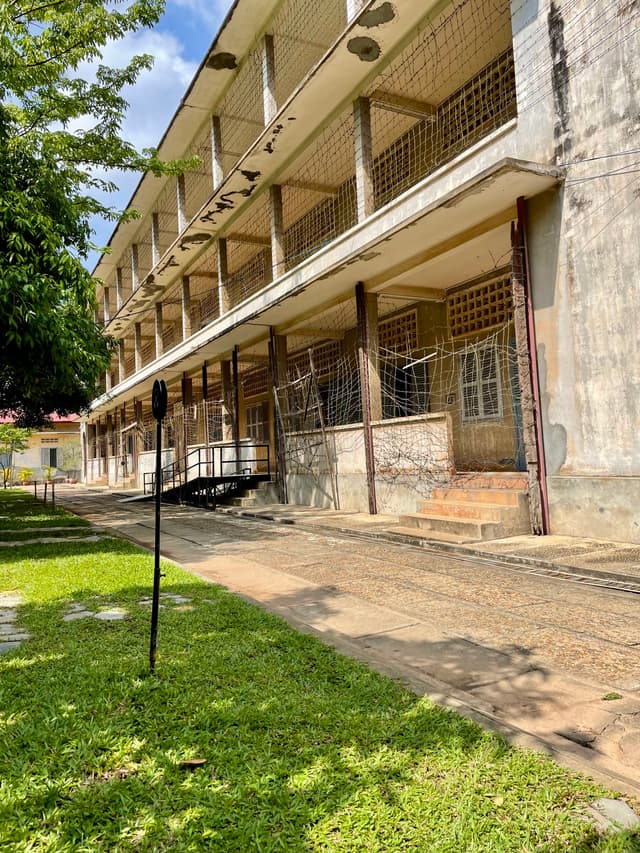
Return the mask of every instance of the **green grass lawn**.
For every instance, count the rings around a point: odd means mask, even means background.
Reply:
[[[639,851],[640,836],[627,833],[601,839],[580,816],[601,790],[538,756],[514,749],[498,738],[288,627],[283,621],[166,563],[161,591],[189,598],[188,602],[166,598],[160,616],[157,676],[148,676],[148,646],[153,558],[124,541],[106,538],[97,542],[18,546],[0,553],[0,591],[22,594],[17,623],[32,638],[0,659],[0,849],[11,851],[429,851]],[[24,492],[0,493],[0,528],[65,520],[63,513],[43,513]],[[72,602],[94,613],[116,607],[127,611],[123,621],[101,621],[91,616],[64,622]],[[198,757],[206,761],[194,770],[180,762]]]

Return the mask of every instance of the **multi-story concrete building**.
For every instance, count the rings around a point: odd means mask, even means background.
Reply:
[[[179,479],[193,479],[216,459],[242,459],[239,471],[266,470],[252,445],[267,444],[279,500],[404,515],[404,522],[458,537],[479,538],[529,530],[640,541],[639,340],[634,324],[640,249],[637,232],[640,177],[637,173],[640,86],[637,2],[576,0],[372,0],[236,0],[159,145],[165,158],[198,156],[198,165],[178,179],[143,176],[130,203],[143,217],[118,226],[95,272],[104,327],[121,345],[84,430],[86,479],[140,487],[153,466],[154,432],[150,398],[154,378],[167,380],[171,404],[164,425],[165,462]]]

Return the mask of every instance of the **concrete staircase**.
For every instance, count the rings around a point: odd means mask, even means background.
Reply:
[[[459,473],[453,483],[433,489],[430,499],[418,506],[418,512],[400,516],[400,526],[393,531],[420,538],[459,543],[496,539],[530,533],[526,474],[506,472],[492,473]]]
[[[255,488],[251,488],[245,489],[231,496],[223,497],[217,500],[218,505],[223,506],[243,508],[253,507],[277,502],[272,493],[273,482],[267,481],[262,481],[257,483]]]

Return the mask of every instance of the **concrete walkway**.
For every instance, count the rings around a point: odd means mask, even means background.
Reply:
[[[394,541],[393,519],[292,507],[271,507],[250,511],[285,523],[233,514],[213,513],[186,507],[162,506],[162,553],[201,577],[220,584],[284,617],[297,628],[315,633],[339,649],[407,682],[411,687],[526,746],[545,749],[561,763],[582,770],[625,793],[640,798],[640,599],[632,587],[640,578],[638,547],[582,540],[524,537],[451,550]],[[60,489],[58,502],[104,529],[114,530],[145,547],[153,547],[153,506],[148,503],[123,503],[108,491],[69,486]]]

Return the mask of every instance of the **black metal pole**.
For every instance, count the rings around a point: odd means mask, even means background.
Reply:
[[[162,432],[162,421],[158,418],[156,430],[156,462],[155,485],[155,537],[154,570],[151,625],[150,650],[149,658],[151,674],[155,670],[158,623],[159,605],[160,577],[160,516],[162,485],[161,446]]]

